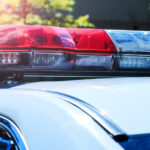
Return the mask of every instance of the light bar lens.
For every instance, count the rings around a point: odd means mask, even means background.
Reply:
[[[113,43],[112,41],[105,31],[101,29],[82,29],[75,28],[77,29],[72,28],[68,28],[67,30],[71,35],[74,40],[75,44],[76,42],[76,48],[77,46],[78,53],[83,54],[87,53],[88,54],[90,50],[91,52],[91,54],[95,52],[96,53],[113,53],[117,52],[116,48]]]
[[[42,49],[46,48],[50,49],[51,48],[64,49],[68,48],[68,49],[76,47],[74,42],[72,38],[65,28],[54,27],[48,26],[29,26],[31,25],[19,26],[14,25],[8,26],[0,25],[0,48],[14,48],[12,49],[18,48],[22,48],[18,51],[28,51],[27,48],[36,47],[37,49],[44,48]]]
[[[139,69],[150,69],[150,56],[146,56],[136,55],[138,56],[132,55],[121,55],[123,56],[119,56],[118,59],[118,65],[119,69],[130,69],[134,70]]]
[[[0,36],[0,65],[3,70],[6,64],[6,69],[15,67],[20,69],[21,68],[25,70],[25,68],[33,70],[51,69],[55,70],[56,69],[60,70],[61,69],[73,69],[109,71],[117,71],[124,70],[122,71],[134,70],[138,71],[143,70],[150,70],[150,31],[109,30],[95,29],[81,29],[52,27],[42,26],[4,26],[6,27],[1,27],[0,32],[2,33]]]
[[[19,63],[20,61],[20,57],[19,53],[15,52],[3,52],[1,53],[0,54],[0,65],[14,65]]]
[[[135,31],[119,30],[106,30],[107,33],[110,37],[114,43],[119,53],[120,51],[123,52],[150,52],[150,32],[148,31]]]
[[[76,67],[88,67],[92,68],[90,67],[96,68],[94,67],[98,68],[101,68],[107,70],[111,70],[114,63],[113,55],[108,56],[106,55],[76,55],[76,59],[75,64]]]
[[[57,68],[64,69],[65,67],[69,67],[69,61],[67,61],[67,59],[64,53],[37,53],[39,52],[35,53],[34,54],[32,57],[32,58],[31,62],[33,67],[38,67],[42,66],[40,67],[44,66],[45,67],[57,69]]]

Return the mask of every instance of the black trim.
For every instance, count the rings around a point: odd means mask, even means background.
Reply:
[[[117,142],[123,142],[128,140],[129,139],[128,135],[124,134],[119,134],[121,135],[113,136],[113,139]]]
[[[12,75],[14,74],[23,73],[25,75],[45,75],[57,77],[99,77],[106,76],[104,77],[111,76],[118,76],[123,77],[121,76],[128,77],[137,77],[142,76],[140,77],[146,76],[150,76],[150,71],[107,71],[87,70],[82,70],[72,69],[68,70],[58,69],[57,70],[51,69],[39,69],[27,68],[29,69],[23,68],[10,68],[4,69],[6,68],[0,68],[0,74]]]

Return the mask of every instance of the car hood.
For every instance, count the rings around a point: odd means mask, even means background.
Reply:
[[[150,121],[149,117],[150,111],[150,99],[149,95],[150,91],[150,78],[148,77],[124,78],[112,78],[90,79],[79,80],[65,81],[55,81],[41,82],[29,83],[11,88],[10,89],[16,89],[23,90],[21,89],[31,90],[50,91],[54,91],[66,94],[80,99],[88,103],[97,108],[104,113],[124,131],[129,135],[136,134],[150,133]]]

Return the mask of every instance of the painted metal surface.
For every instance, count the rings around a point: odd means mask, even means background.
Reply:
[[[57,92],[49,91],[43,91],[46,92],[53,94],[57,97],[58,97],[63,100],[73,105],[81,110],[88,115],[97,123],[109,134],[113,137],[114,137],[121,135],[125,135],[126,137],[126,133],[123,131],[110,119],[102,112],[97,109],[91,105],[81,100],[74,97],[72,97],[68,95]]]
[[[13,120],[20,129],[28,145],[30,150],[53,149],[57,150],[61,149],[70,150],[70,149],[75,150],[84,150],[82,149],[90,150],[92,149],[97,150],[101,149],[102,150],[107,150],[111,149],[122,150],[121,146],[114,141],[93,119],[83,111],[67,102],[52,94],[40,91],[30,90],[23,90],[12,88],[7,89],[0,89],[0,114],[5,116]]]
[[[122,78],[108,78],[84,80],[69,81],[55,82],[43,82],[27,84],[13,88],[14,89],[31,89],[48,90],[55,91],[70,95],[78,98],[87,102],[97,108],[104,113],[111,119],[128,134],[138,134],[149,133],[150,131],[150,126],[149,115],[150,111],[149,107],[150,105],[149,96],[150,82],[150,78],[148,77],[124,78],[120,77]]]

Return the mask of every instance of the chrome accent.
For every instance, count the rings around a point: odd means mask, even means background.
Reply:
[[[26,89],[22,88],[21,90],[28,90],[40,92],[44,92],[56,95],[59,98],[77,107],[92,118],[95,122],[103,128],[107,133],[111,135],[114,140],[118,142],[121,141],[126,141],[128,139],[128,135],[119,127],[107,116],[105,114],[95,107],[88,103],[75,97],[62,93],[54,91],[45,90],[33,89]]]
[[[17,128],[16,124],[14,124],[11,120],[7,118],[2,115],[0,115],[0,125],[5,128],[9,133],[10,131],[10,133],[14,139],[15,143],[16,141],[17,146],[19,149],[20,150],[29,150],[29,149],[24,138],[22,133],[18,127]]]
[[[114,137],[115,140],[119,140],[120,137],[122,140],[122,138],[126,140],[127,136],[125,132],[119,127],[109,118],[103,113],[99,110],[91,105],[92,104],[87,103],[84,101],[68,95],[61,93],[53,91],[49,91],[45,90],[44,92],[46,92],[51,93],[56,95],[61,99],[66,101],[79,108],[91,117],[92,117],[92,119],[98,123],[103,129],[113,137]]]

